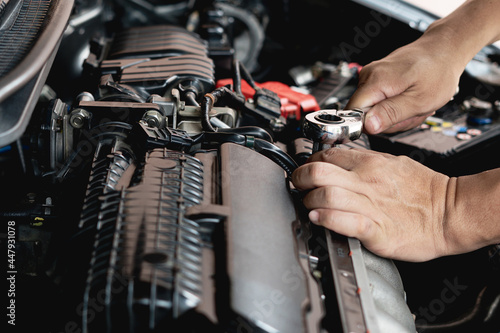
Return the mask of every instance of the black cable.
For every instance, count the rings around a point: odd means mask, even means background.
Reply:
[[[292,174],[298,166],[296,162],[286,153],[278,147],[265,139],[256,138],[252,136],[248,136],[232,132],[205,132],[194,139],[193,144],[201,144],[203,149],[211,148],[215,148],[224,143],[232,143],[248,147],[253,149],[257,152],[267,157],[284,169],[290,178]]]
[[[212,125],[210,122],[210,118],[209,114],[215,102],[212,94],[206,94],[203,98],[201,103],[200,106],[200,110],[202,114],[202,118],[201,121],[203,130],[209,132],[216,132],[216,130]]]
[[[204,131],[214,132],[218,130],[211,123],[209,114],[213,107],[218,101],[220,99],[224,99],[226,105],[237,110],[241,110],[245,105],[246,99],[242,93],[241,86],[241,78],[245,79],[250,86],[256,91],[260,90],[261,88],[257,86],[250,73],[240,61],[234,59],[233,64],[233,90],[231,90],[226,86],[220,87],[209,93],[205,94],[200,105],[200,109],[202,114],[202,127]],[[267,140],[267,136],[263,137],[263,139]]]
[[[203,98],[201,103],[200,108],[202,115],[202,127],[204,131],[213,132],[217,131],[210,122],[210,117],[209,115],[212,108],[218,101],[220,99],[224,99],[226,105],[235,109],[240,109],[245,103],[245,99],[243,96],[239,96],[234,92],[225,86],[216,89],[210,93],[205,94]]]
[[[211,132],[206,132],[199,138],[204,148],[215,146],[217,147],[224,143],[234,143],[240,145],[246,145],[247,138],[243,135],[235,133]]]
[[[251,75],[246,68],[241,62],[238,62],[239,66],[238,66],[241,73],[241,77],[255,90],[259,90],[260,89],[256,84],[254,80]]]
[[[233,63],[233,89],[237,94],[242,96],[241,83],[240,63],[236,58]]]
[[[286,153],[278,147],[271,143],[267,141],[260,139],[255,138],[254,146],[254,150],[269,158],[276,163],[286,171],[290,178],[292,174],[298,166],[296,162]]]
[[[262,88],[258,87],[252,76],[243,63],[235,59],[233,63],[233,89],[238,95],[243,96],[241,88],[241,82],[242,78],[256,91]]]
[[[119,100],[127,100],[127,99],[138,102],[145,103],[146,99],[141,96],[135,89],[129,86],[116,83],[117,82],[107,82],[103,87],[112,89],[116,93],[105,96],[103,96],[98,100],[103,101],[111,101],[116,99]]]
[[[267,131],[262,128],[255,126],[242,126],[244,127],[230,128],[223,128],[225,129],[220,128],[219,127],[218,132],[233,133],[239,134],[247,136],[251,136],[257,138],[265,140],[272,143],[273,142],[273,138],[272,137]]]

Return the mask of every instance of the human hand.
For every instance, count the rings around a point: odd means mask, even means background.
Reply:
[[[361,70],[358,87],[345,109],[362,108],[373,106],[367,113],[364,126],[367,133],[372,134],[383,132],[390,133],[410,129],[420,124],[429,116],[449,101],[456,91],[460,75],[463,71],[463,62],[454,61],[457,57],[449,52],[454,48],[448,48],[439,39],[423,38],[396,50],[383,59],[368,64]]]
[[[292,181],[299,190],[311,190],[303,199],[305,206],[311,210],[309,216],[311,221],[341,234],[359,239],[370,251],[384,257],[409,261],[423,261],[432,259],[449,253],[445,237],[444,216],[449,178],[430,169],[407,157],[401,157],[365,150],[333,148],[312,155],[309,162],[299,168],[293,173]]]

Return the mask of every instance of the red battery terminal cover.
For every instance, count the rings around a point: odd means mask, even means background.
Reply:
[[[279,96],[281,104],[281,115],[286,118],[293,117],[298,120],[301,119],[301,114],[321,110],[314,96],[296,91],[289,86],[280,82],[274,81],[268,81],[263,83],[255,83],[258,87],[267,89],[274,92]],[[256,92],[244,79],[241,82],[241,89],[245,98],[252,98]],[[216,85],[219,87],[231,84],[232,85],[233,80],[230,78],[219,80]]]
[[[363,66],[357,63],[353,62],[348,64],[348,68],[355,68],[357,69],[357,73],[359,74],[361,70],[363,67]]]

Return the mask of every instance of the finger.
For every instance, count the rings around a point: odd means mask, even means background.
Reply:
[[[387,98],[387,96],[381,88],[382,83],[379,84],[378,82],[370,81],[372,83],[367,83],[369,75],[365,75],[360,80],[360,82],[356,90],[351,97],[346,105],[345,109],[350,110],[357,108],[361,109],[373,106],[374,105]]]
[[[354,170],[358,166],[363,163],[365,163],[368,157],[379,153],[374,151],[363,149],[351,148],[353,149],[337,148],[331,148],[314,154],[309,158],[308,162],[325,162],[333,164],[346,170]]]
[[[307,190],[319,187],[332,185],[345,186],[350,182],[355,182],[355,176],[348,172],[348,171],[330,163],[320,162],[311,162],[303,165],[296,169],[292,175],[292,182],[298,190]]]
[[[377,214],[377,210],[373,205],[369,198],[362,193],[355,192],[356,188],[349,189],[336,186],[322,186],[311,191],[303,198],[303,202],[306,207],[310,209],[326,208],[361,214],[365,215],[371,218],[376,218]]]
[[[416,116],[422,116],[422,111],[409,90],[403,93],[381,101],[372,107],[365,116],[364,128],[367,133],[372,134],[376,134],[387,130],[397,124]]]
[[[353,237],[358,239],[364,243],[371,244],[375,243],[378,236],[378,225],[366,216],[360,214],[329,209],[314,209],[309,214],[309,219],[314,223],[322,226],[333,231],[348,237]]]
[[[352,237],[357,239],[368,249],[374,253],[384,257],[396,259],[403,259],[408,260],[409,256],[401,253],[396,253],[394,244],[387,241],[387,237],[381,225],[362,214],[326,209],[314,209],[309,214],[309,218],[311,222],[325,227],[330,230],[348,237]]]
[[[426,118],[434,114],[436,112],[431,112],[421,116],[416,116],[396,124],[385,131],[383,132],[388,133],[392,133],[409,130],[409,129],[414,128],[418,126],[424,122]]]

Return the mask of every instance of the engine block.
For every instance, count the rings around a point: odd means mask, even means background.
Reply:
[[[48,332],[73,327],[84,333],[209,332],[323,333],[330,332],[415,332],[414,319],[406,303],[404,287],[394,262],[372,255],[355,240],[349,242],[310,222],[300,194],[289,181],[293,171],[311,155],[314,145],[302,132],[304,118],[320,108],[313,95],[280,82],[255,82],[266,73],[257,56],[270,40],[263,38],[273,6],[262,1],[167,1],[99,0],[77,2],[67,24],[58,55],[54,61],[55,67],[45,84],[32,91],[38,98],[28,129],[10,137],[12,144],[21,146],[21,165],[31,175],[22,189],[43,197],[42,205],[34,198],[25,212],[7,212],[1,217],[22,216],[27,221],[22,232],[42,238],[37,244],[51,243],[42,252],[48,263],[43,269],[26,269],[27,276],[46,276],[56,291],[54,298],[61,306],[57,320],[48,326]],[[354,122],[353,133],[329,142],[344,145],[361,135],[362,121],[361,113],[338,113],[342,118],[323,113],[315,120]],[[318,80],[317,91],[333,83],[336,71],[325,81]],[[348,263],[356,269],[348,272],[336,266],[337,259]],[[331,92],[343,91],[350,80],[343,78]],[[336,245],[341,241],[354,249],[350,252]],[[341,106],[341,94],[329,108]],[[355,78],[355,67],[347,72]],[[54,8],[65,1],[53,1]],[[58,79],[65,74],[73,79]],[[243,54],[236,49],[243,44]]]

